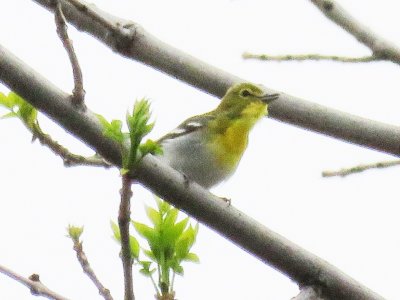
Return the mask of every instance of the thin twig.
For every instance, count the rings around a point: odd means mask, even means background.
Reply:
[[[389,60],[400,65],[400,48],[379,36],[366,26],[358,21],[334,0],[309,0],[333,22],[345,30],[359,41],[370,49],[375,57],[386,60]]]
[[[19,282],[29,288],[32,294],[32,295],[45,297],[49,299],[62,300],[68,300],[68,298],[62,296],[51,290],[44,285],[39,279],[39,275],[33,273],[28,279],[7,268],[1,265],[0,266],[0,272],[9,277]]]
[[[350,57],[330,55],[311,54],[291,55],[276,55],[278,56],[262,54],[243,53],[242,57],[245,59],[255,59],[273,61],[287,61],[322,60],[326,60],[349,63],[362,63],[366,62],[388,60],[398,64],[400,64],[400,48],[376,34],[369,28],[359,22],[334,0],[310,0],[325,16],[352,35],[361,43],[368,47],[371,51],[373,55],[358,57]]]
[[[134,300],[133,284],[132,269],[133,259],[131,255],[130,242],[129,230],[130,220],[130,200],[132,196],[131,186],[132,184],[132,179],[129,178],[128,175],[123,175],[122,178],[121,199],[119,211],[118,220],[121,238],[121,256],[123,268],[124,276],[124,287],[125,292],[124,299],[127,300]]]
[[[83,250],[82,242],[77,239],[72,238],[73,243],[74,245],[73,249],[75,250],[77,257],[78,260],[84,272],[94,284],[98,290],[100,295],[106,300],[113,300],[113,299],[110,293],[109,289],[105,288],[99,280],[90,265],[86,255],[84,251]]]
[[[340,62],[351,63],[356,63],[376,61],[382,60],[383,59],[373,56],[373,55],[357,57],[351,57],[330,55],[310,54],[288,55],[277,55],[259,54],[255,54],[246,52],[241,55],[245,59],[255,59],[269,61],[275,61],[279,62],[290,61],[303,61],[312,60],[317,61],[324,60]]]
[[[339,170],[333,171],[323,171],[322,174],[323,177],[331,177],[338,176],[343,177],[357,173],[363,172],[370,169],[375,169],[386,168],[398,165],[400,165],[400,160],[391,160],[393,161],[378,162],[370,164],[365,164],[356,166],[349,168],[344,168]]]
[[[111,168],[113,165],[102,158],[102,157],[95,154],[95,155],[89,157],[78,155],[68,152],[68,157],[64,157],[64,166],[68,167],[81,166],[89,166],[98,167]]]
[[[32,132],[33,136],[33,140],[38,139],[42,145],[46,146],[54,153],[62,158],[66,167],[77,166],[96,166],[100,167],[109,168],[113,166],[100,156],[95,155],[91,157],[87,157],[71,153],[68,149],[61,145],[56,141],[52,139],[50,135],[43,132],[37,121],[33,128],[26,126]]]
[[[68,35],[66,21],[62,11],[61,3],[57,0],[55,10],[55,21],[58,35],[63,44],[63,45],[67,52],[72,67],[74,82],[74,88],[72,94],[72,103],[81,108],[85,109],[84,103],[85,91],[83,87],[83,78],[82,73],[77,56],[74,50],[72,41]]]

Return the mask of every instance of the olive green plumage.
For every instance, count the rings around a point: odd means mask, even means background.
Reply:
[[[163,137],[158,141],[163,147],[163,154],[160,159],[206,188],[211,187],[230,177],[236,169],[247,146],[249,132],[260,119],[267,114],[268,103],[278,98],[278,94],[268,94],[259,86],[249,83],[239,83],[228,89],[217,108],[207,113],[189,118],[182,123],[174,130]]]

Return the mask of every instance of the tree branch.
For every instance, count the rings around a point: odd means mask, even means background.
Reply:
[[[343,168],[339,170],[333,171],[323,171],[322,174],[323,177],[332,177],[337,176],[344,177],[352,174],[359,173],[363,172],[367,170],[374,169],[386,168],[394,166],[400,165],[400,160],[394,160],[390,161],[386,161],[360,165],[348,168]]]
[[[124,279],[124,291],[125,289],[124,298],[126,300],[134,300],[133,282],[132,269],[133,259],[131,255],[130,240],[129,230],[130,222],[130,200],[132,196],[131,186],[133,180],[126,175],[122,175],[122,187],[120,192],[121,198],[119,210],[118,221],[121,239],[121,258],[123,267]]]
[[[341,27],[350,34],[354,36],[358,41],[368,47],[372,51],[373,55],[379,59],[385,60],[389,60],[397,64],[400,64],[400,48],[390,42],[386,41],[375,33],[369,28],[359,22],[334,0],[310,0],[321,12],[333,22]]]
[[[68,299],[56,293],[48,288],[40,282],[39,277],[37,274],[33,274],[28,279],[7,268],[1,265],[0,266],[0,273],[2,273],[7,276],[19,282],[27,287],[31,290],[32,295],[45,297],[49,299],[62,300],[68,300]]]
[[[94,6],[89,6],[81,0],[61,0],[64,14],[68,21],[79,29],[92,35],[120,54],[141,62],[216,96],[221,98],[229,87],[234,83],[247,81],[203,62],[159,40],[145,31],[142,27],[135,23],[112,16],[100,10]],[[400,128],[355,116],[310,102],[282,93],[279,99],[269,105],[269,116],[278,120],[366,147],[396,155],[400,155]],[[50,10],[52,0],[32,0]],[[277,93],[273,90],[265,89],[270,93]],[[70,2],[74,3],[75,7]]]
[[[245,59],[255,59],[267,61],[276,61],[280,62],[285,61],[325,60],[349,63],[356,63],[376,61],[388,60],[400,65],[400,48],[384,39],[373,32],[366,26],[359,22],[334,0],[309,0],[319,9],[332,21],[352,35],[361,43],[368,47],[372,51],[372,55],[357,57],[352,57],[329,55],[311,54],[289,55],[279,55],[255,54],[246,52],[241,55]]]
[[[85,92],[83,86],[83,77],[82,73],[76,53],[75,53],[72,41],[68,35],[66,21],[62,11],[61,3],[57,0],[55,0],[54,7],[55,21],[57,29],[57,33],[64,46],[66,50],[72,67],[74,83],[74,87],[71,99],[74,104],[80,108],[84,109],[84,102]]]
[[[113,300],[109,289],[106,288],[100,281],[94,272],[90,264],[84,251],[83,252],[83,247],[82,242],[78,239],[76,239],[72,238],[73,244],[73,248],[76,253],[77,258],[84,272],[89,278],[91,280],[98,290],[99,294],[106,300]]]
[[[113,166],[102,158],[102,157],[95,155],[88,157],[72,153],[65,147],[52,138],[50,135],[43,132],[38,123],[37,123],[32,127],[26,126],[26,128],[32,132],[33,136],[33,140],[38,139],[42,145],[47,147],[55,154],[59,156],[63,159],[64,166],[68,167],[77,166],[89,166],[109,168]]]
[[[252,219],[195,183],[189,182],[185,176],[158,161],[155,157],[148,155],[142,159],[133,177],[139,182],[150,189],[156,194],[205,224],[265,263],[274,267],[301,285],[311,285],[321,289],[322,294],[334,299],[383,299],[381,297],[343,273],[333,266],[291,242]],[[68,100],[68,95],[57,88],[6,50],[0,46],[0,78],[7,86],[85,143],[109,161],[121,168],[121,155],[119,145],[113,141],[104,137],[102,128],[94,114],[89,109],[85,112],[76,109]],[[386,127],[387,125],[371,122],[374,131],[381,126]],[[399,130],[393,126],[394,131]],[[338,123],[337,127],[342,125]]]
[[[359,57],[351,57],[330,55],[310,54],[302,54],[294,55],[296,54],[280,55],[256,54],[246,52],[242,54],[242,58],[247,59],[255,59],[267,61],[274,61],[278,62],[291,61],[308,61],[310,60],[319,61],[323,60],[328,61],[332,61],[348,63],[361,63],[382,60],[372,55]]]

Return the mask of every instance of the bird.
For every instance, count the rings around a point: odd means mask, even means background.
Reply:
[[[280,96],[276,93],[267,93],[261,86],[247,82],[233,84],[226,92],[217,108],[209,112],[188,118],[172,131],[162,137],[158,141],[164,151],[158,158],[162,161],[183,174],[189,179],[208,189],[230,178],[236,170],[248,144],[249,132],[260,119],[268,114],[268,105]]]

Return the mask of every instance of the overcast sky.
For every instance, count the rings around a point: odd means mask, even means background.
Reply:
[[[387,155],[353,145],[266,118],[252,132],[249,147],[235,175],[227,182],[213,189],[214,194],[232,199],[233,205],[275,231],[326,260],[388,299],[398,299],[398,271],[400,267],[398,168],[371,171],[345,178],[322,179],[321,171],[392,159]],[[398,86],[400,66],[385,62],[362,64],[343,64],[331,62],[273,63],[242,60],[241,55],[244,51],[273,54],[314,53],[355,56],[370,54],[357,41],[328,20],[308,1],[281,0],[277,1],[207,1],[137,1],[133,0],[109,1],[91,0],[101,8],[111,13],[137,22],[160,39],[209,63],[254,82],[327,106],[383,122],[399,124],[400,110]],[[68,224],[85,225],[84,247],[92,266],[106,287],[110,289],[115,299],[122,299],[123,287],[119,248],[111,237],[110,220],[116,220],[119,201],[120,178],[117,170],[105,170],[93,168],[64,168],[61,160],[37,142],[30,144],[31,136],[18,120],[0,120],[0,263],[25,276],[38,272],[43,283],[59,293],[72,299],[101,299],[94,287],[82,273],[65,230]],[[147,97],[151,99],[156,126],[151,136],[157,138],[188,117],[213,109],[218,103],[215,98],[155,70],[116,55],[103,44],[70,26],[69,31],[83,70],[87,104],[90,109],[107,117],[122,119],[136,98]],[[186,264],[184,277],[176,278],[177,299],[275,299],[289,299],[297,294],[297,286],[284,276],[259,261],[201,224],[198,241],[193,250],[200,256],[201,264]],[[28,0],[13,0],[1,4],[0,43],[65,91],[72,90],[72,76],[67,56],[56,34],[52,14]],[[395,42],[400,40],[399,2],[394,0],[375,1],[341,0],[341,4],[362,22],[384,37]],[[41,115],[40,120],[44,130],[75,152],[89,155],[93,152]],[[32,299],[28,289],[0,274],[0,299]],[[133,188],[132,212],[135,219],[145,222],[144,205],[155,205],[151,194],[136,184]],[[151,299],[154,293],[152,285],[135,270],[134,285],[137,299]],[[0,84],[0,91],[7,92],[7,88]]]

